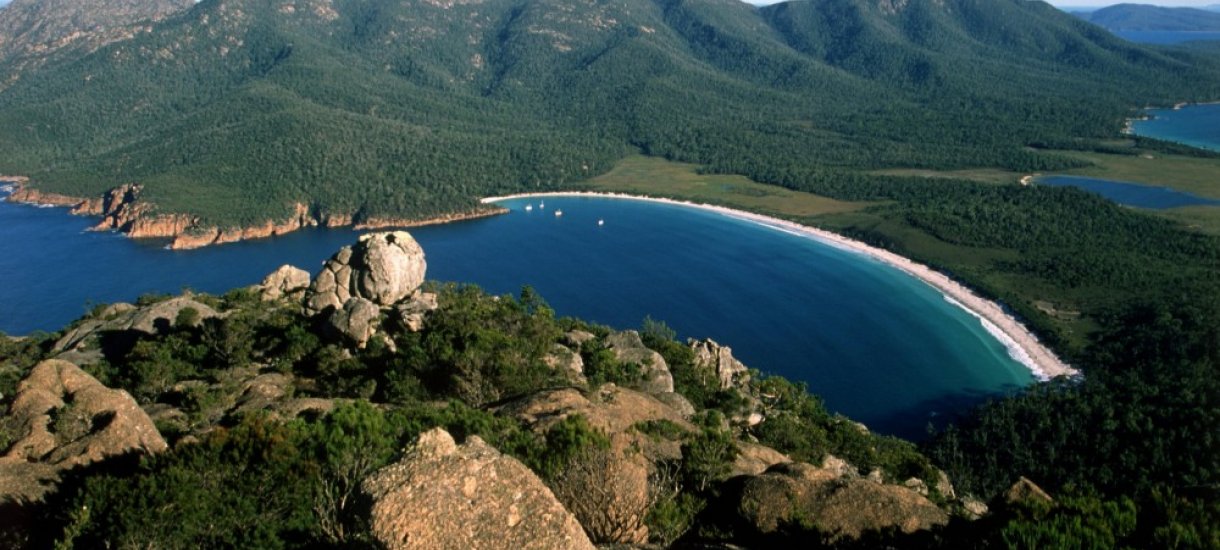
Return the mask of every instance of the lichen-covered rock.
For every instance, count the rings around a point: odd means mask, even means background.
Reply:
[[[423,283],[426,271],[425,253],[409,233],[402,231],[364,234],[355,245],[343,248],[328,260],[307,293],[307,311],[313,314],[340,307],[352,297],[362,298],[380,307],[390,306],[411,295]]]
[[[844,476],[839,468],[819,468],[805,463],[789,463],[774,466],[761,475],[738,478],[729,500],[743,528],[764,536],[782,530],[812,530],[829,542],[858,538],[865,533],[894,529],[906,534],[946,524],[948,515],[926,498],[902,486],[878,484],[853,474]]]
[[[379,470],[363,482],[362,489],[371,500],[370,526],[375,538],[389,549],[445,549],[464,550],[488,548],[593,550],[593,546],[578,522],[561,504],[536,475],[514,458],[505,456],[474,435],[459,446],[445,430],[437,428],[423,434],[399,462]]]
[[[571,377],[583,377],[584,363],[582,358],[579,353],[559,343],[552,345],[552,351],[542,359],[552,369],[568,375]]]
[[[709,369],[716,374],[721,389],[728,389],[741,382],[745,381],[748,376],[748,368],[738,360],[733,357],[731,348],[721,345],[710,339],[697,340],[689,338],[688,343],[694,354],[694,366],[701,368]]]
[[[953,500],[957,498],[955,489],[948,476],[944,471],[937,469],[937,479],[934,486],[938,493],[946,500]]]
[[[94,318],[84,321],[61,337],[52,348],[53,353],[79,351],[88,344],[93,337],[108,332],[136,331],[151,335],[161,333],[171,328],[181,320],[193,326],[197,326],[207,319],[220,316],[213,308],[194,299],[187,294],[138,308],[127,304],[116,304],[107,308]]]
[[[569,388],[542,391],[502,405],[494,410],[499,414],[514,417],[528,424],[538,431],[545,431],[568,416],[583,415],[592,428],[609,434],[624,432],[639,423],[660,420],[671,422],[688,431],[694,431],[694,427],[677,411],[652,395],[611,384],[605,384],[587,395],[576,389]]]
[[[109,389],[74,364],[52,359],[38,364],[20,384],[5,421],[17,436],[0,463],[0,502],[35,502],[50,490],[58,472],[130,453],[158,453],[168,447],[150,418],[126,391]]]
[[[1018,503],[1053,503],[1054,501],[1052,497],[1032,481],[1022,475],[1004,494],[1003,497],[1003,502],[1010,505]]]
[[[986,503],[970,495],[967,495],[960,498],[961,515],[968,519],[973,520],[986,516],[989,512],[989,508]]]
[[[258,288],[263,300],[273,300],[285,297],[289,299],[298,299],[302,297],[310,284],[310,276],[308,272],[290,265],[283,265],[264,279]]]
[[[332,335],[344,338],[348,343],[363,348],[376,332],[380,315],[380,308],[371,301],[358,297],[354,297],[347,300],[342,307],[332,310],[325,319],[325,327]]]
[[[644,346],[639,334],[635,331],[624,331],[609,334],[605,340],[606,345],[615,355],[618,361],[638,366],[642,379],[631,386],[635,389],[650,393],[672,393],[674,389],[673,377],[664,359],[659,353]]]
[[[573,330],[565,333],[564,338],[566,343],[574,348],[578,349],[586,343],[596,338],[595,334],[582,330]]]
[[[635,438],[637,445],[649,459],[675,459],[680,457],[681,442],[652,438],[639,434],[634,428],[647,423],[661,421],[672,423],[685,433],[697,431],[681,413],[652,395],[611,384],[606,384],[587,394],[572,388],[542,391],[502,405],[494,409],[498,414],[513,417],[525,423],[538,433],[544,433],[563,419],[576,415],[582,415],[592,428],[608,435],[626,433]]]
[[[746,475],[759,475],[776,464],[793,462],[788,456],[770,447],[754,443],[742,442],[739,446],[739,451],[732,465],[731,476]]]
[[[189,296],[179,296],[135,310],[129,326],[120,325],[119,329],[127,329],[152,334],[159,334],[170,328],[178,321],[184,310],[192,310],[196,313],[182,316],[192,326],[197,326],[205,320],[220,315],[214,309],[193,299]]]
[[[436,293],[417,291],[394,307],[394,311],[401,326],[410,332],[419,332],[424,328],[424,324],[427,314],[439,308],[438,297]]]
[[[655,398],[669,406],[684,417],[688,419],[694,416],[697,411],[692,403],[681,394],[673,392],[667,393],[658,393],[652,394]]]

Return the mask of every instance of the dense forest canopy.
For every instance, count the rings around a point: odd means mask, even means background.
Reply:
[[[293,202],[364,216],[425,216],[468,208],[473,198],[508,191],[554,189],[602,172],[633,150],[752,176],[778,170],[829,174],[892,167],[953,168],[988,166],[1025,171],[1071,166],[1073,161],[1026,148],[1033,143],[1115,135],[1133,106],[1220,96],[1220,67],[1213,57],[1131,45],[1038,1],[793,1],[759,9],[736,1],[630,0],[622,3],[567,0],[457,2],[365,0],[297,0],[280,4],[250,0],[206,0],[131,37],[84,55],[74,50],[55,55],[42,69],[25,71],[0,91],[0,172],[30,176],[42,189],[89,197],[122,183],[139,182],[162,211],[195,213],[211,224],[233,225],[286,216]]]
[[[847,429],[801,389],[773,379],[764,390],[786,398],[784,413],[752,435],[800,460],[815,460],[832,451],[891,474],[929,479],[932,464],[945,469],[962,490],[987,499],[1024,474],[1061,498],[1056,506],[1010,509],[984,520],[884,544],[921,547],[1220,547],[1216,417],[1220,402],[1220,246],[1216,238],[1073,190],[877,175],[886,168],[952,169],[990,167],[1019,172],[1059,170],[1085,164],[1071,149],[1129,155],[1207,154],[1145,139],[1124,147],[1109,143],[1136,107],[1220,97],[1220,59],[1214,46],[1167,49],[1133,45],[1040,2],[1018,0],[794,1],[757,9],[733,0],[520,1],[204,0],[129,37],[95,49],[54,51],[36,67],[0,66],[19,77],[0,83],[0,173],[28,175],[39,189],[91,197],[119,184],[137,181],[161,211],[190,213],[213,225],[248,224],[287,215],[293,202],[360,216],[427,216],[464,209],[481,195],[572,187],[637,151],[822,196],[870,203],[861,211],[819,220],[829,227],[931,264],[1003,301],[1084,371],[1084,380],[1054,382],[990,404],[953,426],[940,426],[919,453],[909,444]],[[267,359],[272,368],[327,382],[319,396],[374,401],[385,408],[346,407],[334,416],[278,426],[247,418],[214,419],[229,431],[126,470],[73,481],[46,537],[98,541],[151,533],[172,542],[218,522],[243,525],[229,510],[274,502],[256,542],[305,546],[329,539],[309,517],[315,479],[289,475],[299,468],[327,468],[335,450],[358,444],[335,426],[354,422],[374,431],[378,460],[428,426],[482,435],[545,474],[548,442],[482,408],[507,393],[554,383],[535,360],[563,329],[604,329],[553,318],[534,296],[494,301],[470,289],[447,289],[452,306],[426,334],[400,335],[397,354],[375,347],[352,357],[319,340],[301,314],[236,294],[213,303],[251,313],[142,340],[93,374],[149,402],[178,380],[220,378],[225,369]],[[685,533],[715,494],[728,446],[713,414],[687,444],[710,455],[682,466],[699,487],[649,517],[657,533]],[[6,396],[55,339],[0,340],[0,379]],[[215,466],[219,480],[280,489],[225,502],[172,482]],[[140,525],[146,514],[129,497],[147,492],[149,508],[204,498],[212,511],[179,524]],[[679,375],[678,386],[699,409],[732,413],[738,402],[708,387],[708,381]],[[684,348],[653,324],[644,339],[675,366],[690,363]],[[592,350],[582,350],[595,382],[628,380],[631,374]],[[584,426],[572,425],[551,452],[596,440]],[[189,413],[201,413],[218,394],[180,397]],[[235,544],[236,528],[211,535],[216,545]],[[491,343],[500,343],[525,362],[506,363]],[[95,520],[72,511],[84,503],[99,511]],[[338,438],[335,448],[317,448],[318,438]]]

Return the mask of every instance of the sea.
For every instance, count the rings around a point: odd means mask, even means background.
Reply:
[[[429,280],[473,283],[495,294],[516,293],[529,284],[561,315],[575,316],[621,329],[638,328],[646,316],[665,322],[682,337],[711,338],[730,348],[749,367],[803,382],[831,408],[886,434],[916,438],[984,400],[1023,388],[1036,379],[978,319],[954,304],[934,288],[873,259],[801,236],[714,212],[675,205],[609,198],[553,198],[505,200],[509,214],[410,230],[426,251]],[[282,264],[292,264],[315,273],[332,253],[357,239],[357,231],[309,229],[278,237],[187,251],[165,250],[164,242],[132,240],[116,233],[87,231],[94,219],[68,215],[66,210],[0,202],[0,331],[15,335],[56,330],[98,304],[132,300],[147,292],[175,293],[185,289],[216,293],[255,283]]]
[[[1132,132],[1138,135],[1176,142],[1214,151],[1220,151],[1220,103],[1187,105],[1176,109],[1168,108],[1146,109],[1147,119],[1132,121]]]

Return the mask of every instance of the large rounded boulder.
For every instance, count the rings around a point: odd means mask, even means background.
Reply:
[[[418,289],[425,279],[426,263],[423,250],[408,232],[401,231],[364,234],[355,245],[342,248],[325,263],[322,270],[310,286],[306,306],[310,313],[319,313],[331,308],[339,308],[353,297],[362,298],[380,307],[388,307],[409,296]]]

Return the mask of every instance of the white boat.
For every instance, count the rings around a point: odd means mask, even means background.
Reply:
[[[598,222],[598,226],[604,226],[605,223],[604,220],[599,219]]]
[[[554,213],[555,217],[559,217],[563,215],[563,211],[561,210],[556,210]]]
[[[540,210],[541,209],[545,209],[545,201],[541,201],[539,205]]]
[[[528,212],[532,211],[533,207],[534,206],[530,205],[527,204],[524,208],[525,211]]]

